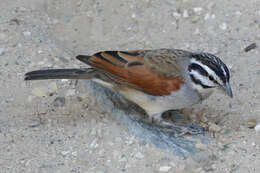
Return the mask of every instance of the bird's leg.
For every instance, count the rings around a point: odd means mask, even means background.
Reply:
[[[181,123],[177,123],[166,121],[163,117],[161,113],[157,113],[157,114],[150,115],[148,118],[148,123],[153,124],[159,127],[163,128],[163,130],[164,130],[171,133],[177,134],[177,136],[181,136],[185,134],[200,134],[204,133],[204,129],[201,127],[190,124]],[[170,113],[169,111],[168,113]]]

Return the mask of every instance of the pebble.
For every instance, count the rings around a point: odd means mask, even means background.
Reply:
[[[75,89],[71,89],[67,91],[66,96],[67,97],[74,96],[76,94],[76,90]]]
[[[222,30],[226,30],[227,28],[227,24],[226,23],[223,23],[219,26]]]
[[[193,8],[193,11],[198,14],[200,14],[202,10],[202,8],[200,7],[195,7],[197,8]]]
[[[98,147],[97,139],[98,140],[96,137],[92,142],[91,141],[90,148],[92,148],[93,149]]]
[[[25,36],[31,36],[31,32],[27,31],[24,31],[23,34]]]
[[[53,102],[53,106],[58,107],[63,107],[65,104],[65,98],[63,97],[56,97],[54,101]]]
[[[170,172],[168,171],[172,168],[169,166],[161,166],[159,169],[160,172]]]
[[[0,56],[4,54],[4,48],[0,48]]]
[[[251,50],[256,48],[257,47],[256,43],[253,43],[249,45],[244,49],[245,52],[249,52]]]
[[[61,153],[64,157],[65,156],[71,152],[69,151],[61,151]]]
[[[183,18],[188,18],[189,17],[188,10],[184,10],[183,13]]]
[[[47,93],[44,89],[40,88],[35,88],[32,90],[32,94],[39,97],[47,97],[48,94]]]
[[[204,20],[208,20],[210,18],[210,14],[208,13],[204,16]]]
[[[260,133],[260,124],[257,124],[254,128],[257,133]]]
[[[45,62],[44,61],[40,61],[39,60],[38,65],[40,65],[40,66],[45,64]]]
[[[78,0],[76,3],[76,4],[79,8],[82,4],[82,1],[80,0]]]
[[[223,129],[221,127],[213,123],[209,123],[209,131],[212,132],[219,132]]]
[[[177,19],[181,17],[181,14],[178,12],[173,12],[173,16]]]
[[[38,54],[42,54],[44,52],[42,50],[38,50]]]
[[[199,28],[196,28],[195,32],[194,30],[194,35],[199,35],[200,33]]]
[[[144,156],[141,152],[137,152],[135,155],[135,157],[139,159],[143,159],[144,157]]]
[[[39,121],[33,121],[33,122],[29,124],[29,128],[30,127],[32,128],[37,127],[41,125],[41,122]]]
[[[236,11],[235,14],[239,16],[242,14],[240,11]]]
[[[77,151],[75,151],[71,153],[74,157],[77,157],[78,155]]]
[[[256,125],[257,124],[256,119],[249,119],[247,123],[247,127],[250,128],[254,128]]]
[[[64,83],[70,81],[67,79],[63,79],[60,81]]]

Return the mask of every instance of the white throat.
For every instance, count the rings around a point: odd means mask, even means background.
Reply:
[[[215,88],[205,88],[207,89],[204,88],[200,85],[196,84],[192,82],[192,86],[194,90],[196,90],[199,94],[200,96],[201,94],[202,99],[205,99],[209,97],[213,92]]]

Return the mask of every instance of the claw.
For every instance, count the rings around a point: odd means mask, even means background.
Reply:
[[[191,124],[193,123],[174,122],[170,121],[172,122],[167,121],[163,118],[161,114],[155,114],[153,115],[148,117],[148,119],[146,119],[146,122],[157,126],[161,128],[164,131],[169,133],[173,133],[175,136],[176,137],[182,136],[186,134],[194,135],[199,134],[203,134],[205,133],[205,129],[202,127],[195,125]]]

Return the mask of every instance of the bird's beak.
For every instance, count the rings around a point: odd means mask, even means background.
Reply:
[[[225,90],[230,97],[233,98],[232,90],[230,86],[229,82],[226,82],[225,87],[224,85]]]

